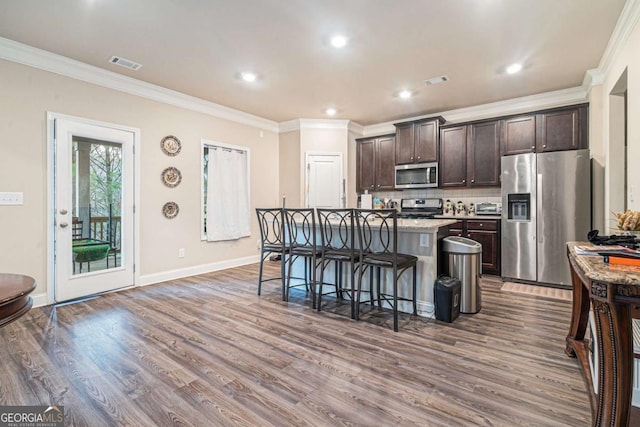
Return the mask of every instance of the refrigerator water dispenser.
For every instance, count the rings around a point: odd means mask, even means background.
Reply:
[[[508,220],[515,221],[531,221],[531,193],[513,193],[507,195],[508,207]]]

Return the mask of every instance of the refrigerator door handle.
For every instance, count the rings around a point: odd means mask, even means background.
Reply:
[[[537,239],[537,243],[540,244],[544,243],[544,233],[540,231],[540,226],[544,227],[543,220],[543,216],[542,218],[541,211],[542,207],[539,199],[540,199],[539,195],[543,194],[543,178],[541,173],[537,173],[537,193],[536,207],[537,211],[536,214],[537,220],[536,231],[536,235],[540,237]]]

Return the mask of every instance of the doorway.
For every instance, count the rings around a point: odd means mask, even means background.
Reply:
[[[346,207],[346,186],[343,176],[343,160],[342,153],[306,153],[306,204],[307,208],[313,208],[336,209]]]
[[[52,130],[49,141],[53,149],[53,160],[50,177],[53,196],[49,202],[53,205],[51,222],[53,229],[52,247],[53,251],[54,301],[61,302],[132,286],[135,282],[134,255],[134,191],[135,185],[134,170],[134,146],[138,140],[139,131],[121,126],[54,114],[48,114]]]

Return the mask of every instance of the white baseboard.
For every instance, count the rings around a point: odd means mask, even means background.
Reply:
[[[260,255],[254,255],[246,257],[222,261],[214,263],[199,265],[180,269],[172,270],[146,275],[141,275],[137,286],[145,286],[158,283],[196,275],[203,274],[246,265],[256,263],[260,261]]]
[[[31,297],[33,301],[33,308],[45,306],[50,304],[47,293],[45,292],[46,293],[34,294],[36,295],[31,295]]]

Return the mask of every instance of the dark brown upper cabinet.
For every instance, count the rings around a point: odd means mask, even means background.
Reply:
[[[543,152],[573,150],[583,148],[588,148],[588,105],[583,105],[575,106],[544,111],[533,114],[513,117],[502,119],[501,155],[512,155],[533,152]]]
[[[511,155],[534,152],[536,147],[536,115],[528,115],[509,118],[501,120],[502,135],[501,142],[501,151],[502,155]]]
[[[440,146],[439,179],[440,187],[459,187],[467,185],[467,140],[468,126],[459,126],[444,128],[440,129]]]
[[[397,165],[428,162],[434,162],[438,160],[438,142],[439,126],[444,123],[443,117],[436,117],[413,122],[408,122],[395,124],[396,130],[396,151],[395,156]]]
[[[388,135],[379,137],[359,139],[357,141],[356,168],[356,185],[358,193],[367,190],[370,192],[392,190],[395,185],[395,135]]]
[[[456,187],[499,186],[500,148],[500,124],[498,120],[481,122],[441,129],[440,138],[440,187]]]
[[[467,182],[468,186],[500,186],[500,123],[497,119],[493,121],[484,122],[468,125],[469,129],[467,151]]]
[[[536,115],[537,128],[536,151],[541,152],[572,150],[588,147],[587,135],[588,125],[588,110],[585,105],[578,108],[566,109],[548,112]]]

